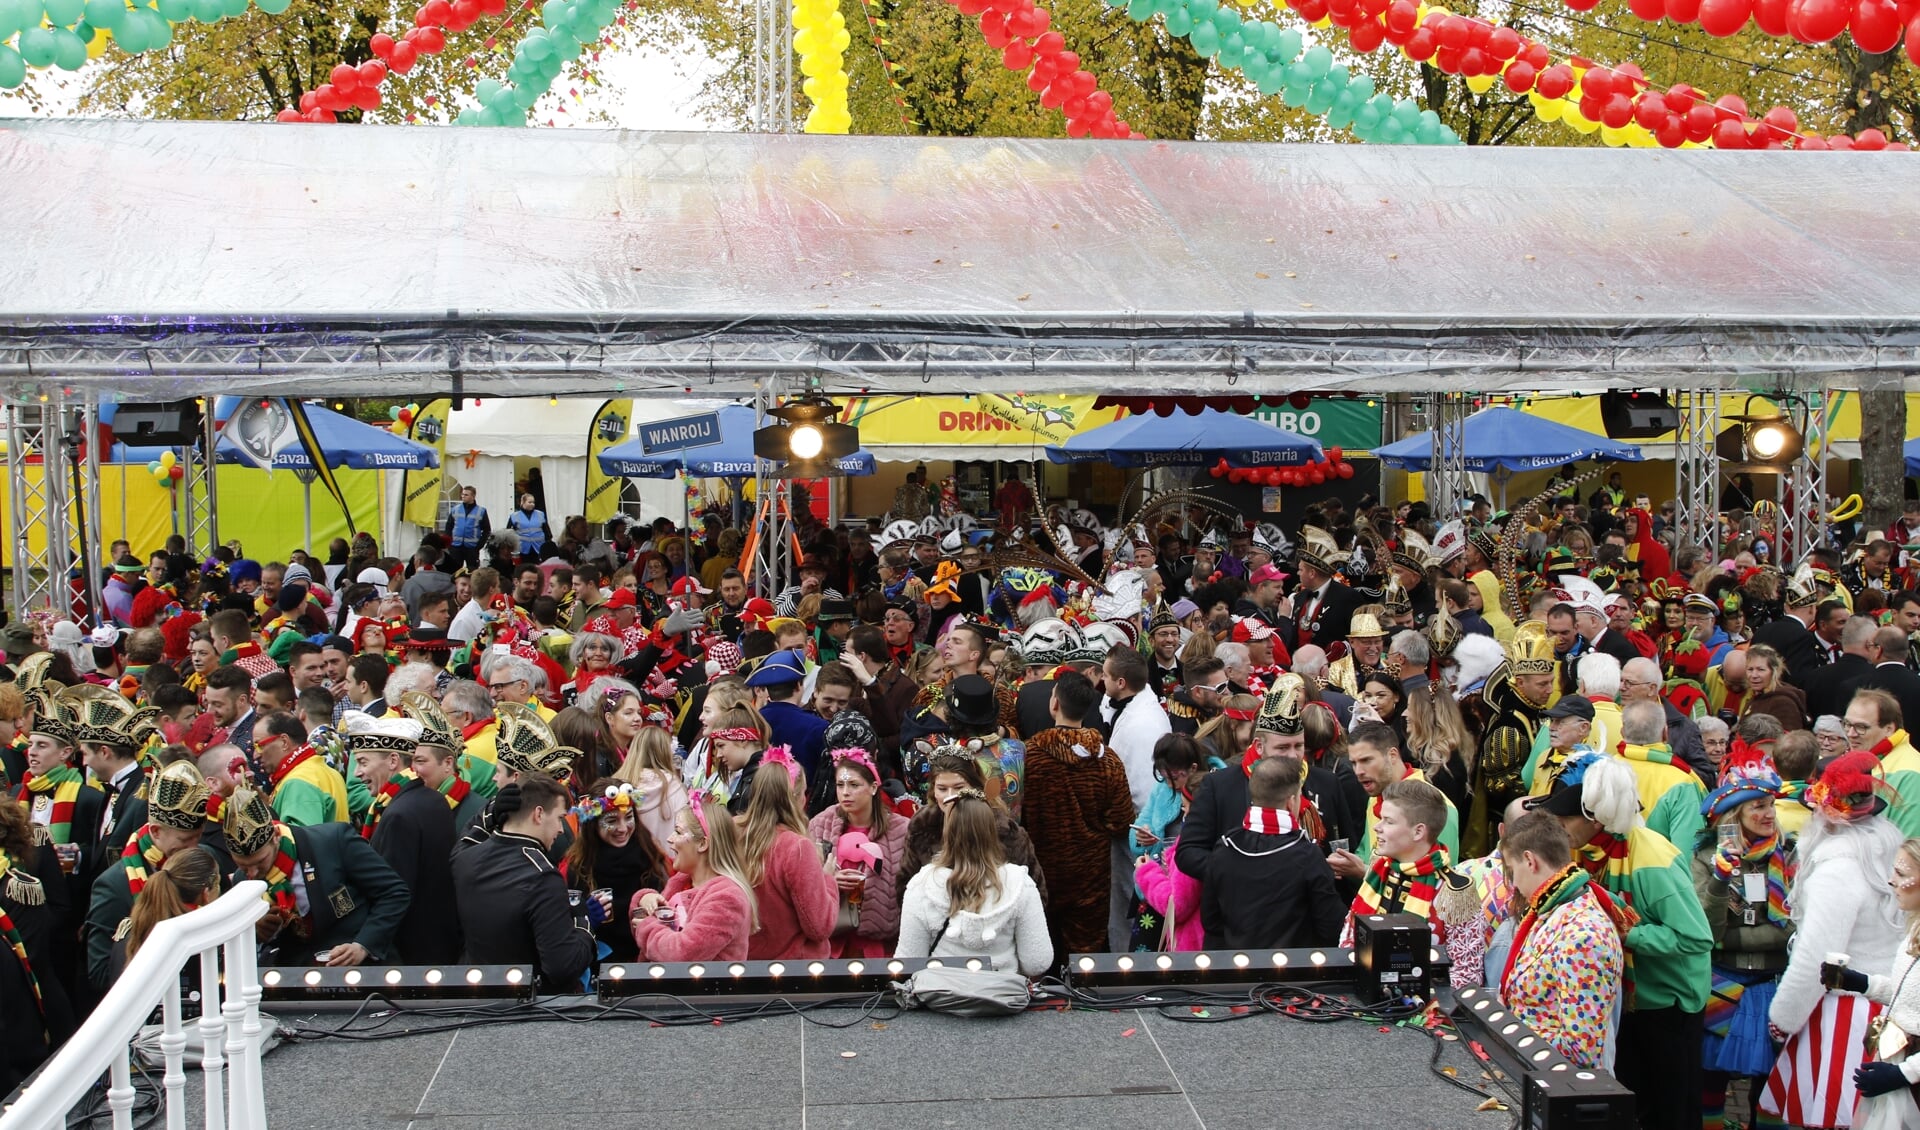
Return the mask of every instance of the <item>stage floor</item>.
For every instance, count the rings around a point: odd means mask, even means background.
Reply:
[[[834,1029],[790,1015],[698,1027],[654,1027],[644,1020],[607,1018],[585,1023],[531,1020],[368,1043],[333,1039],[282,1045],[265,1059],[268,1121],[273,1130],[390,1130],[448,1127],[513,1130],[530,1125],[660,1126],[666,1118],[705,1130],[930,1128],[1137,1127],[1215,1130],[1508,1127],[1515,1113],[1475,1110],[1481,1100],[1435,1077],[1428,1068],[1436,1042],[1419,1031],[1352,1021],[1316,1025],[1267,1014],[1220,1024],[1179,1023],[1146,1008],[1115,1012],[1039,1012],[1003,1019],[968,1019],[917,1012],[877,1017],[839,1010],[814,1013],[814,1020],[851,1025]],[[1466,1081],[1494,1090],[1462,1043],[1445,1043],[1440,1062]],[[281,1016],[328,1028],[343,1022],[345,1012],[314,1013],[281,1005]],[[439,1023],[408,1015],[393,1026]]]

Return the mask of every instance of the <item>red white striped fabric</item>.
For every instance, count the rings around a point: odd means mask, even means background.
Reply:
[[[1839,1130],[1851,1127],[1858,1094],[1853,1081],[1853,1070],[1867,1059],[1864,1043],[1868,1025],[1882,1007],[1858,995],[1827,992],[1803,1028],[1788,1039],[1768,1079],[1759,1108],[1789,1124],[1814,1130]]]

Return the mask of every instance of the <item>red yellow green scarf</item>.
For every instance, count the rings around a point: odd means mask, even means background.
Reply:
[[[319,755],[314,746],[308,744],[300,747],[292,754],[287,757],[270,773],[271,785],[275,789],[303,763]]]
[[[1376,820],[1383,815],[1384,788],[1382,794],[1373,798],[1371,804],[1372,815]],[[1407,765],[1403,774],[1402,780],[1416,777],[1419,773],[1418,769]]]
[[[1537,890],[1526,913],[1519,923],[1500,982],[1501,994],[1505,998],[1514,964],[1532,930],[1541,918],[1578,896],[1582,890],[1591,889],[1596,899],[1622,937],[1637,923],[1638,917],[1630,907],[1615,902],[1604,887],[1592,881],[1593,877],[1578,863],[1571,863]]]
[[[291,878],[296,866],[296,844],[288,827],[277,821],[274,826],[278,839],[277,853],[266,877],[267,889],[265,897],[272,907],[281,913],[288,925],[302,930],[304,921],[297,908],[297,902],[291,886]]]
[[[44,1021],[46,1013],[45,1004],[38,979],[32,967],[21,933],[3,906],[0,906],[0,938],[12,950],[20,965],[33,992],[36,1004]],[[43,1024],[42,1042],[47,1039]],[[0,871],[4,870],[5,862],[0,862]],[[0,855],[0,861],[5,859],[4,855]]]
[[[152,825],[142,826],[140,833],[124,848],[121,860],[126,871],[130,894],[137,898],[151,874],[165,863],[166,856],[155,844],[152,838]]]
[[[402,769],[393,774],[375,795],[360,830],[363,838],[370,840],[373,836],[380,819],[393,800],[408,788],[420,783],[418,776],[410,770]]]
[[[78,770],[66,765],[62,765],[44,774],[31,778],[21,786],[17,799],[31,808],[35,796],[51,792],[53,797],[51,817],[47,827],[51,840],[58,845],[72,843],[72,819],[77,798],[85,783],[84,775]]]
[[[1776,832],[1773,836],[1751,843],[1741,857],[1742,870],[1748,873],[1762,872],[1766,875],[1767,919],[1773,925],[1789,929],[1791,922],[1786,896],[1797,870],[1794,860],[1789,859],[1781,836]],[[1724,855],[1714,855],[1712,866],[1715,875],[1722,883],[1733,883],[1734,869]]]
[[[1351,906],[1352,913],[1357,916],[1402,912],[1432,920],[1432,904],[1438,892],[1440,873],[1448,868],[1449,858],[1444,846],[1436,845],[1428,855],[1412,862],[1398,862],[1385,855],[1375,857]]]
[[[450,809],[457,809],[471,792],[471,783],[457,776],[449,778],[449,783],[441,789]]]

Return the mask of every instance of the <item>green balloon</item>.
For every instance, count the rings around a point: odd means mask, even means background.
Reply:
[[[124,0],[87,0],[85,8],[85,22],[95,28],[103,28],[110,31],[117,28],[129,11]]]
[[[1222,6],[1212,15],[1211,20],[1223,38],[1240,30],[1242,22],[1236,10],[1231,6]]]
[[[58,30],[54,32],[56,41],[55,56],[55,64],[59,69],[71,72],[79,70],[87,62],[87,50],[86,43],[70,30]]]
[[[1352,109],[1350,105],[1345,107],[1337,100],[1324,119],[1326,123],[1331,129],[1347,129],[1353,122]]]
[[[1317,80],[1326,75],[1331,68],[1333,62],[1331,52],[1323,45],[1316,45],[1307,51],[1300,61],[1302,68],[1312,80]]]
[[[53,65],[57,47],[57,43],[51,30],[43,27],[34,27],[21,32],[18,41],[18,50],[21,56],[28,65],[37,68],[45,68]]]
[[[1188,0],[1187,7],[1196,24],[1210,21],[1219,8],[1219,0]]]
[[[278,15],[284,13],[290,6],[291,0],[256,0],[255,6],[262,12],[269,15]]]
[[[1354,100],[1356,105],[1366,102],[1374,96],[1375,90],[1373,78],[1363,73],[1352,77],[1349,84],[1349,89],[1354,96]]]
[[[1307,112],[1318,117],[1325,117],[1331,109],[1342,87],[1323,79],[1314,85],[1304,105]]]
[[[1351,82],[1351,71],[1344,65],[1336,65],[1331,68],[1321,81],[1332,85],[1335,93],[1344,92]]]
[[[1303,107],[1312,92],[1311,80],[1305,79],[1297,68],[1290,73],[1289,79],[1282,91],[1282,97],[1289,106]]]
[[[194,19],[199,22],[210,24],[224,17],[224,0],[193,0],[193,9]]]
[[[156,12],[149,9],[143,9],[131,14],[146,26],[148,50],[164,49],[171,44],[173,37],[173,27]],[[128,22],[134,22],[131,17]]]
[[[158,0],[158,14],[170,22],[175,23],[185,22],[192,18],[193,6],[192,0]]]
[[[1177,38],[1185,38],[1190,35],[1194,26],[1193,20],[1188,10],[1184,7],[1176,7],[1165,16],[1165,26],[1169,34]]]
[[[148,24],[130,11],[119,28],[114,31],[113,41],[123,51],[132,55],[138,55],[150,49],[149,36],[150,29]]]
[[[1246,57],[1244,45],[1236,45],[1237,35],[1222,43],[1214,60],[1223,68],[1229,70],[1239,70],[1243,68]]]
[[[1402,100],[1395,104],[1391,117],[1402,130],[1410,131],[1416,126],[1420,118],[1421,111],[1417,104],[1410,100]]]
[[[85,6],[85,0],[45,0],[46,21],[58,28],[70,28],[81,19]]]
[[[1262,95],[1268,97],[1276,96],[1284,89],[1289,72],[1286,67],[1268,65],[1257,78],[1251,75]]]
[[[1301,33],[1294,28],[1281,29],[1274,49],[1269,52],[1269,56],[1277,59],[1282,62],[1291,63],[1299,58],[1304,42]]]
[[[24,83],[27,71],[26,64],[17,51],[5,44],[0,44],[0,89],[15,89]]]
[[[1220,46],[1219,32],[1211,22],[1196,22],[1190,38],[1191,47],[1202,56],[1210,57],[1218,53]]]
[[[1128,18],[1136,22],[1144,22],[1150,19],[1154,13],[1154,0],[1126,0],[1125,11]]]

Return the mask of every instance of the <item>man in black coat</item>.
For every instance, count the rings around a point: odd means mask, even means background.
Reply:
[[[1871,616],[1857,616],[1848,620],[1841,632],[1839,652],[1833,662],[1813,669],[1801,685],[1805,694],[1809,718],[1816,719],[1823,715],[1843,717],[1854,692],[1873,674],[1878,653],[1875,646],[1876,627]]]
[[[1337,890],[1333,872],[1313,840],[1297,826],[1305,762],[1287,756],[1256,761],[1249,776],[1250,804],[1241,827],[1224,833],[1208,858],[1206,868],[1197,875],[1202,885],[1201,915],[1207,948],[1288,948],[1336,945],[1348,903]]]
[[[257,925],[264,964],[352,966],[395,959],[394,938],[410,904],[407,884],[348,822],[290,827],[278,822],[263,794],[241,786],[228,799],[222,825],[240,878],[266,880],[271,910]]]
[[[1878,629],[1873,638],[1878,663],[1856,689],[1879,689],[1891,693],[1900,704],[1903,719],[1920,720],[1920,675],[1915,674],[1909,665],[1911,644],[1905,628],[1889,626]]]
[[[481,964],[526,964],[534,966],[546,991],[574,991],[598,949],[591,931],[596,911],[602,921],[609,908],[591,900],[582,904],[580,917],[570,908],[567,887],[547,855],[569,811],[566,794],[547,775],[531,772],[497,793],[494,803],[496,826],[487,838],[464,849],[453,861],[453,874],[466,960]]]
[[[1767,645],[1781,654],[1785,669],[1785,679],[1804,690],[1813,671],[1826,663],[1825,649],[1811,630],[1819,593],[1808,578],[1803,589],[1799,577],[1789,582],[1784,615],[1758,628],[1750,641],[1754,645]]]
[[[457,836],[455,812],[443,794],[428,785],[402,761],[417,748],[422,724],[406,718],[369,719],[361,715],[349,715],[348,743],[354,759],[354,771],[375,797],[361,836],[368,838],[374,851],[402,878],[410,892],[409,906],[394,936],[399,961],[409,964],[445,964],[459,960],[460,942],[450,859]]]

